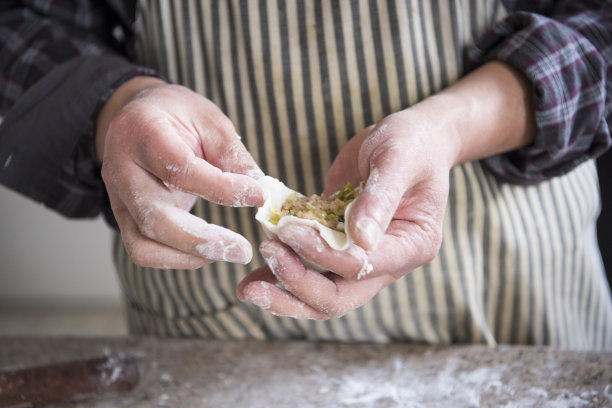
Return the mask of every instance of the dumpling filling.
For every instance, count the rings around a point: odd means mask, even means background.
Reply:
[[[304,219],[312,220],[316,221],[325,226],[338,231],[344,232],[345,212],[348,205],[361,193],[362,189],[360,186],[354,188],[348,181],[340,190],[329,196],[315,194],[309,197],[300,196],[296,193],[290,195],[282,205],[279,211],[272,207],[269,221],[273,224],[278,225],[279,220],[283,217],[289,215]]]

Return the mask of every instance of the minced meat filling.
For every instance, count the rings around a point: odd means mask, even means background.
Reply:
[[[361,191],[361,187],[353,188],[349,181],[337,192],[328,197],[315,194],[309,197],[300,197],[296,194],[290,195],[282,205],[281,210],[272,209],[271,223],[277,225],[279,221],[283,216],[292,215],[299,218],[315,220],[325,226],[340,231],[344,231],[344,217],[346,206],[358,196]]]

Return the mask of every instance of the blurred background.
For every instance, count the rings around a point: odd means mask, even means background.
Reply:
[[[68,220],[36,203],[0,186],[0,334],[22,334],[119,335],[127,332],[122,312],[119,288],[110,253],[110,231],[101,218],[94,220]]]

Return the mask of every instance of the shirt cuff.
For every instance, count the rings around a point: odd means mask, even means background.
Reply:
[[[512,15],[496,25],[467,52],[468,69],[492,60],[501,60],[521,71],[532,82],[532,99],[537,127],[536,138],[532,145],[507,153],[490,157],[484,160],[485,167],[504,180],[519,184],[531,184],[567,173],[586,160],[597,157],[607,150],[611,144],[610,135],[605,115],[606,99],[606,66],[605,59],[591,42],[578,32],[566,25],[541,15],[522,12]]]
[[[135,65],[120,57],[108,55],[76,57],[55,68],[25,92],[8,112],[0,127],[0,183],[69,217],[92,217],[98,215],[105,207],[105,189],[94,160],[94,118],[100,108],[118,86],[133,77],[142,75],[159,76],[154,70]]]

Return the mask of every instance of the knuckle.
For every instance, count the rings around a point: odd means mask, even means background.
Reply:
[[[164,167],[164,174],[163,179],[167,186],[180,189],[185,185],[186,179],[189,172],[189,167],[187,164],[183,165],[175,164],[169,164]]]
[[[219,109],[215,105],[211,103],[211,108],[207,113],[208,123],[211,128],[217,135],[221,136],[221,139],[225,141],[227,138],[227,136],[233,136],[236,134],[234,126],[231,120]]]
[[[228,144],[227,149],[224,151],[223,160],[227,162],[238,162],[242,161],[246,158],[247,154],[245,149],[241,142],[236,141]]]
[[[426,245],[423,251],[423,256],[425,263],[429,263],[433,261],[436,257],[441,247],[442,241],[442,232],[437,228],[430,230],[428,240],[429,245]]]
[[[163,217],[163,212],[157,211],[154,207],[150,206],[141,206],[136,209],[134,215],[134,219],[137,225],[140,232],[145,236],[151,238],[155,238],[158,234],[160,228],[159,226],[161,223],[161,217]]]
[[[156,120],[149,117],[145,104],[141,103],[130,103],[118,111],[109,124],[107,133],[111,140],[118,136],[122,139],[142,133],[147,134],[156,130]]]
[[[437,255],[439,250],[439,246],[432,246],[427,248],[426,248],[424,252],[423,253],[424,264],[428,264],[431,262],[435,259]]]
[[[140,266],[144,267],[148,267],[153,266],[152,263],[151,257],[146,245],[142,241],[138,240],[134,240],[125,243],[127,251],[133,263]]]
[[[108,132],[112,134],[115,133],[120,132],[130,127],[133,121],[133,115],[134,117],[133,109],[127,108],[129,107],[125,107],[119,110],[109,123]]]
[[[213,116],[214,125],[220,134],[227,136],[234,136],[236,132],[232,122],[229,118],[222,113],[218,113],[220,114]]]

